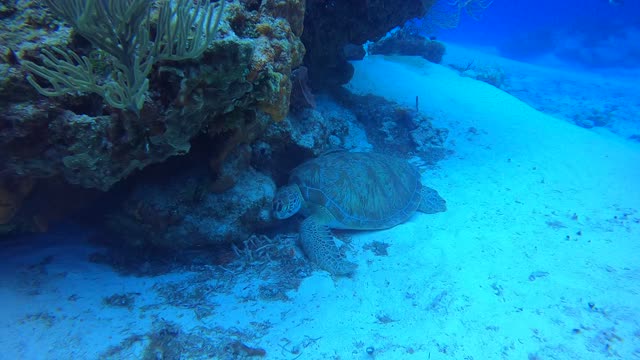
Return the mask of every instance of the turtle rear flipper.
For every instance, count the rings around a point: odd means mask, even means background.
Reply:
[[[446,207],[446,201],[439,195],[437,191],[428,187],[423,186],[421,190],[421,199],[418,211],[429,214],[432,214],[440,212],[445,212],[447,208]]]
[[[310,260],[316,263],[323,269],[329,272],[333,275],[351,275],[355,270],[357,265],[346,260],[341,254],[332,237],[329,227],[323,224],[321,220],[316,216],[312,215],[303,221],[300,228],[300,236],[303,250]]]

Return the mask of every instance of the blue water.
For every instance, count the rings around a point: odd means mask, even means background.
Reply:
[[[255,172],[237,182],[228,207],[218,208],[220,193],[206,188],[202,194],[186,194],[190,184],[208,176],[210,158],[204,156],[198,169],[156,171],[154,181],[130,185],[136,194],[127,204],[140,221],[154,226],[150,233],[124,240],[94,223],[119,197],[109,193],[90,212],[52,225],[44,233],[4,237],[0,254],[0,360],[79,359],[353,359],[357,360],[434,359],[640,359],[640,85],[640,2],[629,0],[615,6],[606,1],[496,0],[475,19],[462,13],[458,27],[433,32],[448,49],[441,65],[415,58],[374,56],[354,63],[356,74],[347,88],[360,96],[372,93],[395,103],[384,107],[373,101],[358,109],[367,119],[357,118],[355,110],[327,95],[318,95],[314,112],[304,119],[292,119],[299,143],[312,142],[311,130],[321,128],[333,143],[355,150],[377,150],[375,140],[396,148],[411,141],[395,138],[394,129],[404,126],[388,114],[401,114],[411,129],[402,136],[418,138],[435,129],[448,133],[442,157],[432,163],[417,148],[401,153],[422,173],[422,181],[438,190],[447,203],[447,212],[418,214],[390,230],[333,233],[346,257],[358,266],[352,277],[331,276],[308,260],[298,242],[299,217],[285,223],[273,223],[265,231],[231,245],[209,248],[200,245],[187,251],[149,249],[141,244],[219,235],[238,209],[233,202],[247,201],[250,181],[271,176]],[[184,227],[173,226],[172,211],[185,213]],[[291,163],[312,153],[298,150],[289,157]],[[366,126],[377,126],[378,138],[367,137]],[[434,127],[411,121],[418,112]],[[271,191],[265,179],[256,196]],[[257,219],[269,210],[259,211],[247,213]],[[122,240],[135,243],[130,247],[120,246]]]
[[[503,55],[517,59],[530,60],[549,54],[554,53],[579,67],[634,67],[640,63],[640,3],[636,1],[627,1],[619,5],[612,5],[606,0],[560,1],[497,0],[482,13],[480,19],[473,19],[463,13],[459,26],[452,30],[443,30],[440,35],[442,39],[476,46],[490,46],[497,47]]]

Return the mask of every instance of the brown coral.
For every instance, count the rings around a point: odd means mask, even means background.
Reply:
[[[60,176],[69,183],[105,191],[137,170],[190,151],[192,139],[205,132],[223,133],[244,124],[235,122],[234,113],[253,113],[259,117],[270,115],[276,120],[284,118],[288,112],[291,69],[300,65],[305,50],[299,38],[304,14],[304,0],[267,0],[262,1],[233,1],[225,9],[218,37],[198,61],[165,61],[158,63],[149,75],[149,96],[138,118],[128,119],[116,110],[106,107],[99,97],[85,94],[71,94],[57,98],[44,98],[27,84],[19,67],[0,63],[0,71],[7,70],[8,78],[0,82],[0,98],[6,111],[0,113],[0,174],[47,179]],[[16,34],[12,50],[24,59],[33,59],[39,48],[54,46],[67,47],[81,54],[90,54],[91,46],[63,26],[37,27],[22,21],[24,33]],[[91,57],[95,69],[101,69],[110,64]],[[4,211],[7,219],[13,211],[7,206]],[[0,18],[0,24],[9,25],[8,20]],[[29,41],[35,36],[43,41]],[[109,73],[100,71],[99,76]]]

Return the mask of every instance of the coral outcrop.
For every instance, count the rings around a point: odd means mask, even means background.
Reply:
[[[342,91],[320,92],[313,88],[340,85],[351,77],[347,60],[362,57],[362,42],[379,37],[408,18],[423,15],[433,1],[414,0],[399,2],[376,0],[347,2],[290,0],[227,0],[214,39],[199,57],[154,59],[151,71],[144,73],[149,84],[142,87],[145,95],[124,103],[107,99],[104,92],[65,91],[59,96],[43,96],[32,83],[47,87],[46,76],[27,78],[48,55],[72,51],[97,75],[96,85],[118,78],[114,57],[46,10],[40,1],[18,0],[0,8],[1,50],[4,56],[0,62],[0,110],[0,233],[46,230],[50,223],[91,202],[94,207],[85,213],[117,232],[127,245],[154,245],[166,248],[184,248],[242,240],[273,225],[270,210],[275,188],[285,182],[291,169],[308,158],[338,148],[433,156],[432,162],[444,156],[445,131],[433,128],[428,118],[377,98],[357,97]],[[152,7],[149,40],[155,41],[154,27],[161,18],[156,2]],[[93,6],[110,6],[105,1]]]
[[[334,87],[348,82],[353,74],[353,68],[348,62],[348,55],[354,52],[347,46],[354,45],[362,45],[368,41],[374,41],[380,38],[394,27],[403,25],[407,20],[425,15],[437,0],[365,0],[345,1],[311,0],[307,2],[302,39],[307,49],[304,60],[304,64],[309,70],[312,87],[317,88]],[[345,53],[345,46],[350,50]]]
[[[2,51],[15,57],[6,56],[0,69],[5,75],[0,85],[0,176],[43,178],[61,175],[70,183],[85,187],[106,190],[137,169],[189,151],[191,138],[203,131],[220,133],[235,127],[234,120],[245,117],[246,111],[269,115],[274,121],[282,120],[288,112],[292,70],[301,63],[304,49],[300,39],[304,10],[304,0],[275,1],[234,1],[226,6],[217,36],[200,59],[194,60],[157,62],[149,76],[149,93],[138,115],[111,107],[97,95],[79,93],[56,97],[44,97],[25,81],[25,68],[19,65],[26,60],[38,62],[40,50],[54,46],[71,48],[91,61],[95,70],[108,77],[110,65],[102,53],[61,22],[52,18],[37,2],[17,1],[15,11],[3,11],[1,21],[5,30],[19,29],[3,36],[5,40]],[[34,20],[37,13],[45,14]]]
[[[433,63],[440,63],[445,53],[445,48],[444,44],[434,39],[429,39],[419,34],[412,33],[404,29],[400,29],[370,45],[368,48],[370,54],[419,56]]]
[[[108,217],[107,226],[124,239],[129,246],[154,246],[164,248],[191,248],[244,240],[271,222],[271,204],[275,191],[275,184],[268,176],[253,169],[249,163],[250,149],[248,145],[236,147],[229,155],[225,167],[225,178],[233,182],[227,186],[221,186],[221,180],[211,177],[206,167],[199,166],[195,158],[190,156],[190,164],[179,166],[180,171],[174,171],[155,180],[146,179],[135,184],[119,206],[112,211]]]
[[[448,134],[448,129],[434,127],[430,118],[422,114],[418,110],[420,99],[416,98],[416,108],[407,108],[396,103],[375,95],[356,95],[342,89],[336,92],[336,97],[340,105],[349,110],[353,117],[362,125],[366,132],[367,139],[378,152],[382,152],[402,157],[410,154],[420,157],[426,164],[433,164],[442,159],[448,154],[445,145]]]
[[[241,127],[220,141],[217,149],[205,145],[211,141],[207,135],[199,137],[193,150],[179,161],[171,160],[141,172],[142,178],[126,180],[133,188],[110,214],[108,225],[131,245],[151,244],[167,248],[186,248],[213,245],[234,241],[243,241],[254,232],[267,232],[273,225],[271,206],[276,187],[286,183],[293,168],[306,160],[336,149],[363,151],[373,150],[402,157],[412,155],[421,158],[425,164],[433,164],[446,155],[445,144],[447,130],[434,127],[429,118],[397,104],[376,96],[359,96],[343,91],[332,96],[318,96],[314,108],[305,108],[278,122],[269,121],[266,129],[259,134],[250,131],[251,125]]]

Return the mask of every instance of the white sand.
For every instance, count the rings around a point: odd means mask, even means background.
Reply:
[[[411,237],[415,237],[407,255],[436,253],[434,262],[423,260],[418,263],[437,269],[442,283],[427,288],[436,289],[442,284],[449,297],[448,314],[438,319],[450,333],[433,336],[434,341],[450,345],[460,359],[471,354],[476,358],[524,358],[530,353],[546,358],[556,354],[560,358],[599,358],[610,352],[628,358],[639,355],[640,343],[638,336],[639,282],[638,256],[640,252],[638,213],[640,202],[640,146],[609,134],[586,130],[537,112],[525,104],[493,87],[470,79],[458,78],[453,71],[418,60],[372,58],[358,65],[351,88],[362,93],[383,87],[387,97],[410,105],[418,95],[424,112],[436,115],[436,124],[453,129],[455,155],[439,164],[439,168],[427,173],[424,180],[440,191],[448,201],[449,212],[433,216],[419,216]],[[549,272],[547,276],[531,281],[527,278],[534,271]],[[604,341],[608,334],[618,334],[624,341]],[[545,223],[555,221],[566,228],[554,229]],[[430,280],[432,276],[413,273],[416,279]],[[382,86],[387,78],[394,78],[393,86]],[[593,302],[600,312],[589,310],[588,302]],[[572,328],[584,328],[580,334],[572,334]],[[422,237],[416,229],[428,229]],[[477,129],[476,134],[466,131],[471,127]],[[430,333],[425,320],[424,331]]]
[[[417,59],[372,57],[356,63],[356,75],[348,87],[356,93],[375,93],[413,108],[416,94],[420,99],[420,110],[434,118],[435,125],[451,129],[449,146],[455,153],[424,173],[424,181],[448,200],[448,212],[433,215],[417,214],[407,223],[385,231],[353,233],[350,256],[360,264],[355,277],[333,279],[320,270],[305,280],[297,291],[289,293],[290,301],[241,300],[247,289],[239,282],[231,295],[212,294],[213,314],[197,321],[192,310],[164,305],[151,288],[154,282],[175,281],[181,274],[150,278],[125,278],[114,275],[107,267],[86,262],[86,249],[72,247],[4,251],[0,277],[0,346],[2,359],[46,359],[95,358],[130,334],[148,332],[152,319],[163,318],[179,324],[186,332],[201,328],[237,329],[256,336],[243,342],[266,349],[269,359],[479,359],[596,359],[612,356],[624,359],[640,358],[640,213],[640,145],[605,132],[586,130],[541,113],[495,87],[461,76],[447,68]],[[114,293],[139,292],[134,310],[106,308],[101,299]],[[26,266],[50,253],[67,255],[45,266],[44,284],[24,284],[38,279],[37,271]],[[374,240],[389,243],[389,256],[377,256],[362,247]],[[117,357],[139,359],[143,341]],[[49,321],[24,317],[41,313],[52,314],[57,318]],[[25,295],[24,288],[41,288],[40,295]],[[375,348],[374,358],[365,353],[367,345]],[[78,300],[68,301],[69,294],[81,294]]]
[[[637,119],[637,115],[640,111],[640,101],[637,84],[640,83],[640,68],[632,69],[581,69],[574,64],[564,63],[553,57],[539,59],[537,64],[524,63],[499,57],[494,49],[488,48],[475,49],[447,44],[447,53],[442,63],[464,69],[470,67],[470,73],[487,74],[504,74],[500,88],[523,100],[540,111],[585,127],[593,126],[605,128],[618,134],[623,137],[640,136],[640,123]]]

